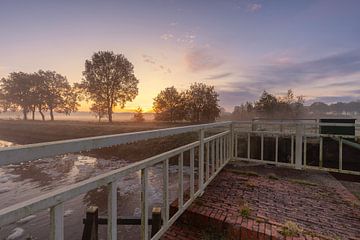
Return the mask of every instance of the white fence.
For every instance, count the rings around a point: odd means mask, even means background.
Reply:
[[[235,136],[235,160],[241,160],[285,166],[294,167],[297,169],[314,169],[351,174],[360,175],[360,169],[345,169],[343,168],[344,143],[354,149],[360,150],[360,146],[357,142],[359,137],[358,133],[360,129],[360,124],[344,123],[320,123],[317,121],[252,121],[250,122],[234,122]],[[338,161],[337,166],[325,167],[326,159],[324,159],[324,139],[329,139],[338,142]],[[355,135],[329,134],[320,133],[321,127],[351,127],[355,129]],[[279,139],[288,139],[290,143],[289,161],[279,161]],[[307,159],[309,145],[318,146],[318,160],[317,166],[309,165],[309,159]],[[264,150],[265,146],[264,141],[265,138],[271,139],[275,142],[273,151],[274,155],[273,159],[264,159]],[[246,144],[245,156],[239,156],[238,150],[240,145],[239,141]],[[250,155],[254,147],[260,151],[260,158],[255,158]],[[257,137],[260,141],[260,146],[256,146],[252,145],[251,140]],[[359,168],[360,163],[357,155],[352,159]],[[332,151],[336,151],[334,148]]]
[[[150,239],[159,239],[193,201],[197,197],[203,193],[204,189],[230,160],[242,160],[294,167],[298,169],[313,168],[324,170],[355,174],[360,174],[360,172],[343,169],[343,144],[358,148],[358,144],[348,140],[358,136],[345,135],[319,134],[318,129],[322,126],[347,126],[359,128],[358,124],[339,124],[295,122],[280,122],[227,122],[189,126],[165,129],[79,139],[27,145],[0,149],[0,165],[14,164],[46,157],[73,152],[79,152],[94,149],[184,133],[199,132],[199,140],[189,144],[109,172],[45,194],[0,210],[0,227],[9,224],[34,213],[50,208],[50,240],[64,240],[64,203],[84,193],[102,186],[108,186],[108,239],[117,239],[117,182],[121,178],[134,172],[141,171],[141,239],[150,240],[148,225],[148,211],[149,207],[148,194],[148,169],[157,164],[162,164],[163,192],[162,216],[163,222],[161,229]],[[178,210],[171,218],[169,214],[169,159],[177,157],[179,167],[178,174]],[[339,164],[337,168],[323,168],[323,138],[336,139],[339,143]],[[306,156],[309,139],[317,139],[319,147],[319,166],[308,166]],[[185,153],[190,155],[190,195],[188,200],[184,203],[184,174],[183,170]],[[290,143],[290,162],[279,162],[279,139],[288,139]],[[263,138],[271,138],[275,140],[274,149],[275,155],[273,160],[265,159],[264,154],[265,143]],[[251,158],[251,139],[257,136],[260,140],[260,158]],[[221,132],[205,138],[205,132],[214,128]],[[246,143],[246,156],[239,156],[240,145]],[[198,173],[194,170],[197,163]]]
[[[49,239],[56,240],[64,239],[64,207],[65,202],[91,190],[104,186],[108,187],[108,239],[117,239],[117,181],[121,178],[134,172],[141,171],[141,239],[150,239],[148,225],[148,211],[149,207],[148,194],[148,169],[157,164],[163,164],[163,211],[163,224],[161,228],[151,239],[159,239],[165,232],[194,200],[220,171],[232,157],[232,126],[231,122],[218,123],[189,126],[165,129],[87,138],[27,145],[0,149],[0,165],[14,164],[46,157],[73,152],[77,152],[129,143],[137,141],[197,131],[199,135],[199,140],[195,142],[149,158],[122,168],[114,170],[60,189],[0,210],[0,227],[9,224],[34,213],[50,208],[50,234]],[[169,158],[178,157],[179,174],[178,210],[170,219],[169,212]],[[184,203],[184,182],[183,177],[184,153],[190,153],[190,195],[188,200]],[[205,131],[218,127],[224,131],[206,138],[204,137]],[[194,170],[197,162],[198,174]]]

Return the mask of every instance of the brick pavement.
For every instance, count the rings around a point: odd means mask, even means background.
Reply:
[[[206,237],[200,229],[210,229],[224,237],[218,239],[360,239],[360,205],[358,200],[328,173],[311,171],[300,171],[283,168],[269,168],[265,166],[242,166],[238,168],[232,165],[221,172],[206,189],[203,195],[192,204],[171,229],[162,238],[167,240],[176,239],[216,239]],[[285,224],[290,221],[296,225],[299,231],[292,236],[285,237],[282,233]],[[176,200],[172,205],[172,211],[176,211]],[[248,216],[243,213],[244,209],[248,211]]]

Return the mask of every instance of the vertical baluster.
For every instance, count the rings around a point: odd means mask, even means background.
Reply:
[[[64,238],[64,210],[63,203],[58,204],[58,205],[51,207],[50,212],[50,239],[53,240],[63,240]]]
[[[308,137],[304,136],[304,158],[303,156],[304,161],[304,165],[306,168],[307,162],[307,138]]]
[[[201,192],[203,190],[204,172],[204,129],[201,129],[199,133],[199,168],[199,188]]]
[[[178,168],[179,168],[178,172],[179,176],[178,175],[179,180],[178,184],[179,184],[178,190],[179,188],[178,199],[178,204],[180,211],[183,207],[183,154],[182,152],[179,156],[178,161]]]
[[[215,141],[214,139],[211,143],[211,166],[212,164],[211,171],[211,175],[214,175],[215,171]]]
[[[248,142],[247,147],[247,157],[249,161],[250,159],[250,154],[251,148],[250,150],[251,138],[250,133],[248,133],[247,144]]]
[[[235,132],[235,158],[239,157],[238,156],[238,136]]]
[[[191,148],[190,151],[190,198],[192,199],[194,196],[194,177],[195,173],[194,164],[194,148]]]
[[[117,182],[113,182],[108,184],[107,189],[108,187],[108,218],[107,233],[108,239],[115,240],[117,239]]]
[[[209,178],[210,170],[209,168],[210,160],[210,148],[209,144],[211,143],[207,142],[206,147],[206,182]]]
[[[216,171],[218,170],[219,166],[220,150],[220,145],[219,143],[220,141],[218,137],[216,140]]]
[[[164,221],[163,225],[165,226],[168,224],[169,216],[169,159],[165,159],[167,160],[163,161],[163,210],[164,208],[162,215],[163,213],[163,221]],[[190,172],[190,179],[192,174],[192,176],[193,176],[192,172],[191,174]],[[190,167],[191,169],[191,166]]]
[[[275,160],[276,164],[278,161],[278,145],[279,139],[278,135],[276,135],[275,140]]]
[[[294,164],[294,137],[295,136],[291,135],[291,164]]]
[[[141,170],[141,239],[144,240],[148,240],[149,235],[148,226],[148,197],[147,193],[148,189],[148,169],[146,168]]]
[[[343,168],[343,139],[341,136],[339,139],[339,170],[342,170]]]
[[[233,159],[234,157],[234,126],[233,122],[230,126],[230,133],[229,140],[230,138],[229,145],[229,151],[230,155],[229,158]]]
[[[261,160],[264,160],[264,136],[265,135],[261,134]]]
[[[219,142],[219,149],[220,147],[219,151],[220,149],[219,164],[219,168],[222,164],[223,152],[223,143],[222,145],[223,140],[221,136],[219,140],[220,144]]]
[[[323,139],[320,135],[319,151],[319,166],[320,168],[323,167]]]

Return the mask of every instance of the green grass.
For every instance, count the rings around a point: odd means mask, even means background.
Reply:
[[[301,228],[297,226],[297,224],[291,221],[287,221],[282,228],[280,232],[283,236],[288,237],[294,237],[299,235],[302,231],[302,229]]]
[[[249,218],[251,214],[252,210],[246,202],[244,205],[240,207],[240,215],[244,218]]]
[[[276,174],[272,173],[271,172],[268,176],[269,179],[275,180],[279,180],[279,178]]]
[[[290,179],[289,181],[293,183],[299,184],[307,186],[317,186],[317,184],[309,181],[297,179]]]

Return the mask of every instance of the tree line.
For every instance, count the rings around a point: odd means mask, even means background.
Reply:
[[[111,51],[100,51],[93,54],[91,58],[85,61],[85,68],[83,72],[83,78],[81,82],[71,85],[66,77],[54,71],[48,71],[40,70],[34,73],[14,72],[10,73],[9,76],[0,80],[0,111],[22,111],[24,120],[28,120],[28,114],[32,112],[32,119],[35,120],[35,112],[38,111],[44,121],[45,119],[45,112],[49,112],[50,119],[54,121],[54,112],[67,114],[68,115],[77,111],[80,105],[79,102],[85,100],[91,104],[90,109],[100,121],[103,118],[107,118],[111,123],[115,106],[123,109],[126,103],[133,100],[138,94],[138,85],[139,81],[134,74],[134,65],[122,54],[116,54]],[[202,83],[193,83],[188,90],[179,92],[175,87],[169,87],[159,93],[154,100],[155,120],[164,121],[181,121],[204,122],[214,121],[219,116],[220,110],[218,104],[218,95],[215,91],[213,86],[208,86]],[[134,121],[144,121],[144,117],[140,106],[134,114]]]
[[[75,87],[71,86],[68,81],[67,78],[53,71],[47,71],[39,70],[38,72],[32,73],[16,72],[10,73],[8,77],[0,79],[0,102],[2,111],[13,110],[11,111],[21,110],[23,114],[23,119],[28,119],[28,114],[32,112],[32,119],[35,119],[35,111],[39,112],[43,120],[45,120],[44,112],[48,111],[50,115],[50,119],[54,121],[54,112],[69,114],[72,112],[77,111],[78,105],[78,94]]]
[[[183,91],[179,91],[173,86],[162,90],[154,99],[153,108],[155,112],[155,120],[175,122],[177,121],[204,122],[212,122],[220,115],[220,111],[218,95],[214,89],[214,86],[209,86],[203,83],[194,83],[187,89]]]
[[[305,106],[303,96],[295,96],[294,92],[290,89],[284,96],[276,96],[266,91],[263,92],[259,99],[254,102],[247,102],[238,106],[235,106],[231,116],[235,119],[251,119],[256,117],[273,118],[278,118],[276,119],[285,118],[296,119],[296,118],[316,116],[316,117],[330,115],[356,115],[360,113],[360,101],[354,101],[346,103],[340,102],[329,104],[321,102],[314,102],[309,106]]]
[[[272,118],[298,118],[302,116],[304,112],[304,100],[303,96],[296,96],[290,88],[285,95],[281,96],[276,96],[266,91],[264,91],[258,100],[254,102],[247,102],[239,106],[235,106],[232,115],[233,118],[238,119],[251,119],[255,117]]]

